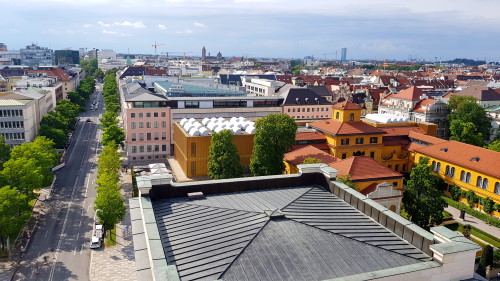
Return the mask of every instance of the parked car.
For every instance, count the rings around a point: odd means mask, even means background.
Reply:
[[[102,239],[95,236],[93,236],[91,237],[90,248],[93,249],[99,249],[101,246],[101,241]]]

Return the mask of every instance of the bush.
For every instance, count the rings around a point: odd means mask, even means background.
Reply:
[[[493,266],[493,248],[489,245],[487,245],[483,247],[482,254],[479,263],[480,264],[485,268],[488,266]]]
[[[461,189],[458,187],[453,185],[453,186],[450,187],[450,191],[451,197],[453,200],[457,201],[462,197],[464,196],[463,193],[462,189]]]
[[[491,217],[488,215],[476,210],[469,207],[461,203],[454,201],[450,198],[443,196],[443,198],[448,204],[449,205],[455,208],[460,210],[464,210],[466,213],[471,215],[483,221],[496,227],[500,227],[500,220],[495,218]]]
[[[493,211],[494,207],[494,201],[487,197],[481,199],[481,203],[483,207],[483,211],[488,214],[489,214]]]
[[[467,200],[468,204],[470,208],[473,208],[475,203],[477,203],[478,199],[475,193],[471,190],[470,190],[465,193],[465,197]]]
[[[453,215],[450,213],[446,211],[443,211],[443,221],[451,220],[453,219]]]

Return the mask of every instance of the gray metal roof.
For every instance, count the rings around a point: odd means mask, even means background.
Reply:
[[[153,207],[160,238],[168,265],[177,267],[177,271],[181,280],[321,280],[387,269],[421,263],[431,260],[431,258],[350,205],[319,186],[295,187],[211,195],[201,200],[189,200],[185,198],[165,199],[153,201]],[[280,208],[282,212],[274,212],[275,216],[269,216],[271,210],[279,210]]]

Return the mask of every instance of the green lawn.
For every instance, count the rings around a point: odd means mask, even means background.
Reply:
[[[484,232],[472,226],[472,228],[470,232],[471,234],[472,235],[498,248],[500,247],[500,239],[487,235],[484,234]],[[463,231],[463,224],[462,224],[455,222],[455,223],[447,224],[443,225],[451,230],[461,232]],[[482,243],[474,239],[470,239],[482,246],[484,246],[484,243]]]

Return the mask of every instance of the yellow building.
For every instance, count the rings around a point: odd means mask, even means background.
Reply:
[[[500,171],[498,164],[500,160],[500,152],[498,152],[475,146],[455,141],[447,141],[419,134],[411,134],[412,142],[412,146],[410,147],[412,162],[417,164],[421,157],[427,157],[430,159],[429,164],[437,175],[442,178],[450,185],[454,185],[466,191],[472,190],[477,195],[481,197],[488,197],[498,204],[500,204]],[[494,212],[495,216],[500,216],[500,212]]]
[[[366,155],[380,162],[382,157],[382,136],[386,133],[382,130],[369,125],[361,121],[361,107],[349,101],[346,101],[333,106],[333,117],[334,118],[310,123],[308,126],[324,133],[327,139],[327,143],[330,149],[330,154],[338,158],[344,159],[353,156],[361,156]]]
[[[179,123],[173,123],[174,133],[174,153],[175,157],[183,171],[186,177],[201,177],[208,175],[209,149],[211,141],[211,136],[191,136],[181,127]],[[249,167],[251,154],[252,154],[254,134],[241,134],[239,135],[234,135],[233,143],[236,145],[240,158],[240,163],[246,167]]]

